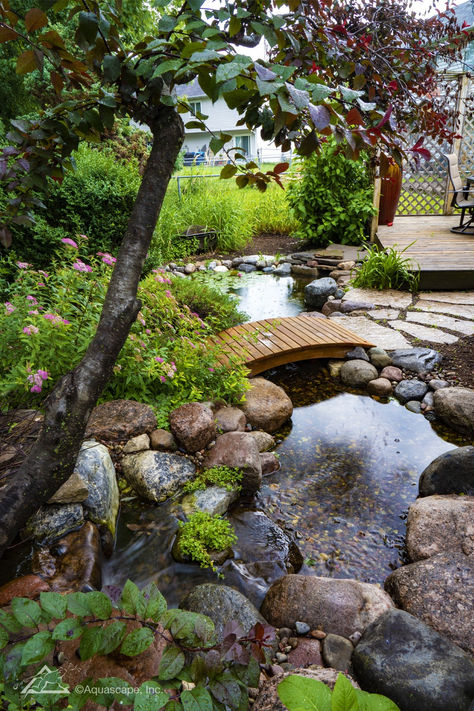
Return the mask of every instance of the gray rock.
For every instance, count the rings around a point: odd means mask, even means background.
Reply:
[[[357,346],[346,354],[346,360],[362,360],[368,362],[370,361],[369,357],[364,348]]]
[[[223,265],[219,265],[214,268],[214,272],[219,273],[225,273],[229,271],[228,268]]]
[[[238,270],[244,273],[250,273],[256,271],[257,269],[255,265],[248,264],[246,263],[241,263]]]
[[[32,536],[36,540],[46,544],[51,542],[79,528],[84,523],[83,508],[81,504],[77,503],[59,505],[55,504],[43,506],[28,521],[22,534],[24,538]]]
[[[427,348],[418,347],[410,349],[398,349],[391,352],[392,365],[421,374],[432,371],[437,364],[441,362],[442,357],[436,350]]]
[[[379,377],[385,378],[392,382],[399,382],[403,380],[403,375],[402,371],[398,368],[394,366],[385,366],[382,370]]]
[[[419,495],[423,497],[435,494],[463,494],[474,496],[474,446],[466,446],[452,449],[442,454],[430,463],[422,473],[419,482]]]
[[[191,461],[181,455],[152,451],[151,450],[125,456],[122,461],[123,473],[128,482],[139,495],[148,500],[156,502],[163,501],[176,492],[185,483],[192,478],[195,472],[195,466]]]
[[[428,391],[423,398],[422,403],[427,406],[429,407],[433,407],[434,403],[434,395],[433,391],[429,390]]]
[[[428,390],[427,384],[418,380],[403,380],[394,388],[394,393],[397,399],[403,404],[413,400],[421,401]]]
[[[329,634],[323,639],[322,646],[322,652],[324,661],[327,666],[342,671],[346,671],[349,669],[354,648],[350,640],[339,635]]]
[[[442,388],[449,387],[449,383],[447,381],[440,379],[435,378],[430,381],[429,382],[429,387],[433,390],[437,390]]]
[[[383,348],[378,347],[374,347],[369,349],[369,357],[371,362],[375,367],[379,368],[383,368],[387,366],[391,365],[391,358]]]
[[[428,558],[439,553],[448,551],[459,552],[469,555],[474,552],[474,497],[453,495],[447,496],[434,495],[418,499],[409,508],[407,523],[406,544],[408,553],[411,560],[416,561]]]
[[[344,290],[340,288],[338,288],[334,294],[335,299],[342,299],[342,298],[344,295]]]
[[[190,263],[189,263],[184,266],[184,272],[187,274],[191,274],[195,272],[196,271],[196,267],[194,264]]]
[[[217,266],[217,261],[213,260],[214,261],[210,261],[207,265],[207,269],[210,271],[214,271]]]
[[[54,504],[81,503],[88,497],[89,493],[87,482],[82,479],[78,473],[74,472],[59,489],[55,493],[49,500],[47,504]]]
[[[338,286],[335,280],[329,277],[322,277],[324,278],[314,280],[309,284],[305,286],[304,293],[305,304],[310,307],[316,309],[320,309],[324,304],[326,302],[329,295],[333,295],[337,290]]]
[[[201,403],[195,402],[190,402],[180,406],[171,412],[169,416],[170,422],[170,427],[173,435],[186,451],[192,453],[205,448],[216,437],[216,426],[212,411]]]
[[[164,450],[175,451],[179,448],[171,432],[163,429],[154,429],[150,434],[150,440],[151,448],[155,450]]]
[[[437,415],[443,422],[457,431],[474,438],[474,390],[462,387],[447,387],[435,391],[434,396],[434,407]]]
[[[260,259],[259,255],[246,255],[248,256],[244,256],[242,261],[246,264],[251,265],[256,265],[260,260]]]
[[[217,431],[222,433],[234,431],[245,431],[246,419],[245,414],[239,409],[235,407],[224,407],[217,410],[215,414],[215,419]]]
[[[293,410],[293,406],[290,399],[283,389],[265,378],[258,377],[251,380],[251,387],[245,394],[245,402],[240,406],[246,416],[249,423],[254,427],[269,433],[275,432],[291,417]]]
[[[468,620],[472,620],[474,592],[474,556],[450,551],[437,554],[427,559],[406,565],[392,572],[385,581],[385,588],[397,606],[412,614],[467,651],[474,653],[474,631]]]
[[[178,270],[180,269],[178,266],[177,270],[172,272],[173,276],[180,278],[186,278],[186,275],[180,271]]]
[[[272,264],[271,266],[267,266],[262,269],[263,273],[271,273],[275,272],[275,268]]]
[[[368,383],[367,388],[368,393],[379,396],[384,397],[388,397],[392,392],[392,386],[389,380],[381,377],[373,380]]]
[[[341,311],[342,303],[341,299],[330,299],[323,305],[321,310],[323,315],[328,316],[337,311]]]
[[[422,412],[421,405],[420,401],[416,400],[409,400],[409,401],[405,403],[405,405],[406,409],[416,414],[420,414]]]
[[[281,264],[274,270],[274,274],[280,276],[289,276],[291,272],[291,264],[288,262],[286,262]]]
[[[260,454],[260,458],[262,467],[262,476],[268,475],[280,469],[280,462],[277,456],[272,452],[265,452]]]
[[[144,432],[148,433],[156,428],[156,416],[150,406],[132,400],[116,400],[103,403],[94,408],[88,421],[85,435],[86,439],[95,439],[115,441],[120,440],[127,440]]]
[[[366,302],[360,302],[347,300],[342,302],[341,308],[341,312],[345,314],[355,311],[365,311],[374,309],[374,305]]]
[[[125,445],[123,449],[123,454],[128,454],[149,449],[150,447],[150,439],[148,435],[144,433],[145,434],[138,435],[129,440]]]
[[[224,487],[212,486],[202,490],[198,490],[189,494],[185,495],[181,501],[181,506],[185,514],[188,516],[197,511],[201,511],[214,515],[221,515],[226,513],[231,503],[237,500],[239,493],[237,488],[229,490]]]
[[[274,447],[275,445],[275,439],[269,433],[258,430],[255,430],[249,433],[256,441],[259,452],[265,452]]]
[[[238,623],[246,633],[258,622],[265,624],[265,620],[254,606],[242,593],[228,586],[211,583],[205,583],[194,588],[180,604],[181,609],[187,610],[206,615],[214,622],[218,641],[222,641],[223,629],[228,622],[234,621]]]
[[[237,432],[230,432],[217,437],[215,446],[207,453],[204,463],[204,468],[210,468],[216,466],[225,466],[239,469],[243,475],[241,485],[243,494],[254,494],[260,487],[262,478],[262,474],[260,456],[255,439],[249,433]]]
[[[107,528],[113,537],[115,534],[116,522],[119,506],[119,491],[116,478],[115,469],[107,448],[103,445],[91,440],[83,442],[76,463],[75,470],[87,484],[89,492],[88,498],[83,503],[84,512],[87,518],[99,526],[99,530],[103,527]]]
[[[258,695],[252,707],[252,711],[287,711],[287,707],[283,705],[279,697],[277,687],[282,680],[291,675],[296,675],[312,679],[323,683],[331,689],[333,689],[340,672],[334,669],[329,668],[325,668],[321,667],[299,668],[293,669],[290,671],[280,672],[261,685]],[[345,674],[354,688],[359,689],[358,684],[349,676]]]
[[[310,632],[310,626],[305,622],[300,621],[296,621],[294,626],[295,628],[296,633],[301,636],[306,635]]]
[[[299,276],[311,278],[316,278],[320,275],[317,267],[312,267],[305,265],[301,265],[295,264],[291,266],[291,273]]]
[[[356,677],[365,690],[389,696],[403,711],[468,711],[473,697],[474,662],[465,652],[418,619],[401,610],[391,609],[382,615],[366,629],[352,656],[352,663]]]
[[[344,363],[341,368],[340,375],[342,382],[350,387],[361,388],[367,386],[368,383],[378,377],[377,369],[371,364],[363,360],[351,360]]]

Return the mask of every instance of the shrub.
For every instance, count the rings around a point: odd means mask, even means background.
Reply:
[[[217,486],[225,488],[230,491],[236,488],[240,489],[240,483],[242,479],[242,472],[236,469],[225,466],[215,466],[199,473],[193,480],[186,483],[183,490],[186,492],[191,492],[205,489],[209,486]]]
[[[198,511],[190,516],[186,522],[180,522],[180,528],[178,542],[180,553],[189,556],[203,568],[211,567],[215,571],[214,563],[211,556],[212,552],[220,552],[225,550],[235,542],[237,538],[230,522],[217,515],[212,515],[206,512]]]
[[[320,153],[307,158],[301,163],[298,171],[294,175],[286,191],[288,202],[300,226],[295,235],[307,240],[319,247],[324,247],[333,242],[345,244],[360,244],[367,230],[369,220],[375,212],[372,202],[373,189],[370,184],[363,159],[357,161],[346,158],[334,140],[328,140],[323,146]]]
[[[418,289],[419,279],[419,272],[410,271],[411,259],[401,256],[411,245],[399,251],[392,247],[383,250],[376,245],[364,245],[368,253],[351,284],[355,287],[381,289],[405,289],[413,292]]]
[[[235,299],[230,295],[219,290],[217,285],[213,285],[201,278],[194,279],[180,279],[173,283],[173,293],[179,305],[183,308],[187,305],[191,311],[196,313],[212,327],[213,331],[218,332],[243,322],[248,317],[245,313],[238,311]]]

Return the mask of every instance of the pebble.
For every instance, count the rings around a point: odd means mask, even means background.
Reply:
[[[292,630],[289,628],[283,628],[285,627],[278,629],[278,636],[280,639],[287,639],[291,637],[292,637]]]
[[[281,663],[289,661],[288,660],[288,655],[280,652],[277,652],[275,656],[277,662]]]
[[[311,630],[310,632],[310,636],[316,639],[321,640],[322,640],[327,636],[325,632],[321,630]]]
[[[362,635],[360,631],[355,631],[354,633],[349,636],[349,640],[355,645],[358,643],[361,638]]]
[[[298,646],[298,639],[295,637],[290,637],[288,640],[288,645],[289,643],[290,647],[294,649],[295,648]]]
[[[310,627],[307,623],[300,621],[296,621],[295,624],[295,629],[297,634],[301,636],[304,635],[308,634],[310,631]]]

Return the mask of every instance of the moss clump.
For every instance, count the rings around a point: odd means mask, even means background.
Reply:
[[[209,486],[217,486],[222,487],[230,491],[236,489],[240,490],[240,483],[242,479],[242,473],[237,469],[224,466],[215,466],[201,472],[191,481],[186,483],[183,491],[187,493],[205,489]]]
[[[232,526],[229,521],[223,519],[219,516],[203,512],[195,512],[185,523],[180,522],[180,529],[178,535],[178,546],[180,554],[188,556],[203,568],[210,567],[215,571],[216,569],[210,553],[224,551],[232,545],[237,539]]]

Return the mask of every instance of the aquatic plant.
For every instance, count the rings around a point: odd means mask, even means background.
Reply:
[[[198,511],[190,516],[186,522],[180,522],[178,545],[180,553],[188,556],[203,568],[210,567],[215,570],[215,566],[211,556],[213,552],[220,552],[225,550],[237,540],[234,530],[230,522],[217,515],[212,515],[206,512]]]

